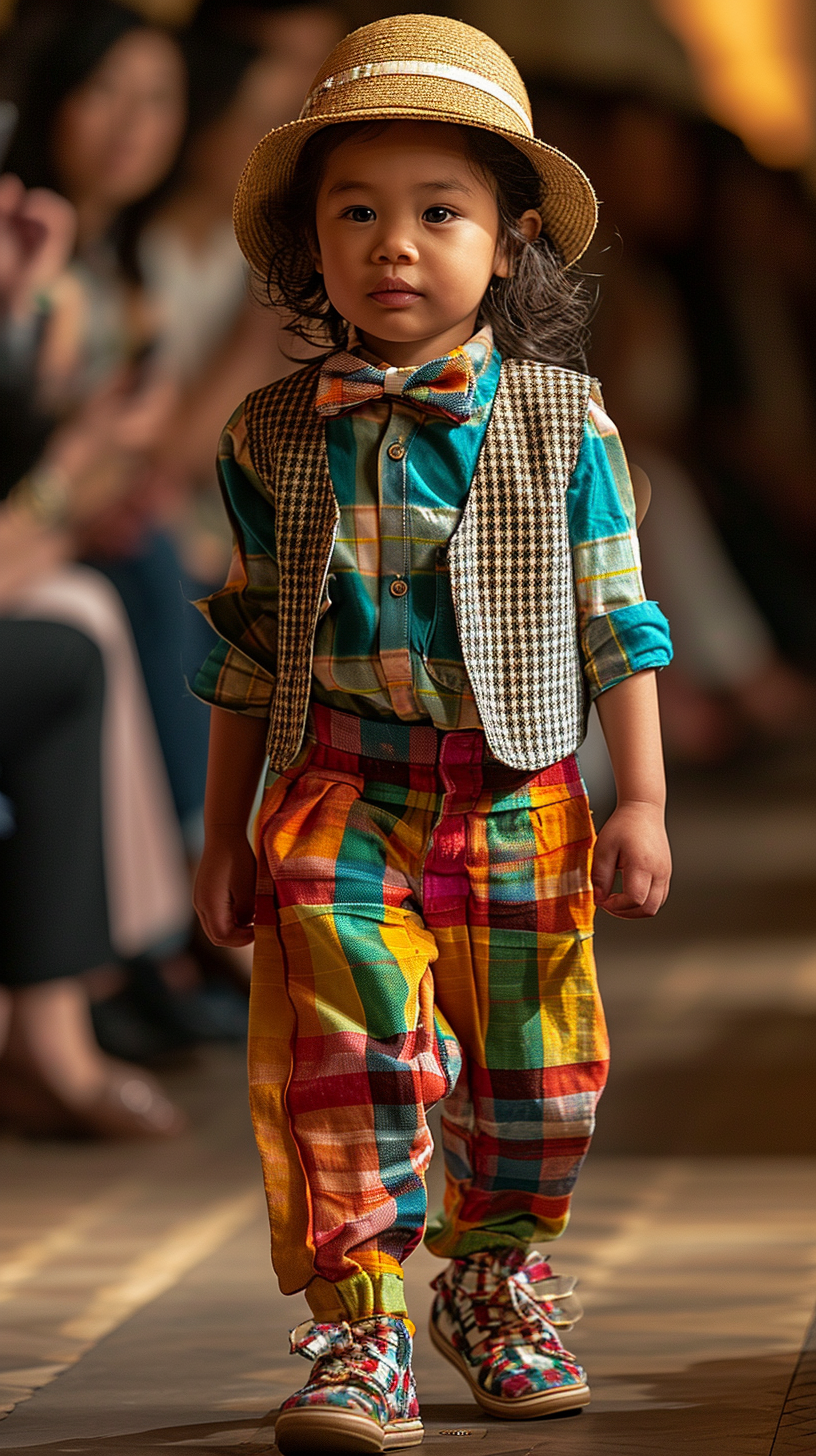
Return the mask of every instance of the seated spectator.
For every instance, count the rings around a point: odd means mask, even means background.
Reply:
[[[176,39],[112,0],[89,0],[67,12],[30,57],[9,164],[29,188],[53,187],[73,204],[77,219],[77,242],[68,272],[54,292],[44,358],[51,415],[74,408],[117,370],[135,370],[141,382],[159,387],[163,378],[150,355],[157,331],[139,273],[136,245],[142,221],[167,183],[183,140],[187,111],[186,67]],[[112,579],[128,610],[181,823],[198,812],[202,788],[190,766],[188,710],[180,657],[183,606],[174,544],[156,525],[154,500],[131,471],[131,489],[111,491],[107,506],[85,524],[84,556]]]
[[[36,316],[45,290],[57,279],[73,239],[74,213],[61,199],[45,192],[27,195],[16,178],[0,178],[0,349],[9,366],[0,377],[0,410],[9,424],[16,405],[18,429],[7,431],[12,447],[0,478],[0,780],[2,791],[0,878],[0,1124],[42,1133],[67,1132],[119,1136],[167,1136],[180,1131],[185,1119],[143,1070],[103,1056],[94,1036],[84,974],[183,936],[188,916],[184,868],[155,737],[121,604],[98,574],[71,564],[80,532],[114,483],[123,481],[122,456],[138,450],[163,415],[155,400],[120,386],[99,391],[74,418],[45,440],[37,388],[42,330]]]

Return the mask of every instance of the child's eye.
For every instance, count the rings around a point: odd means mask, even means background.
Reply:
[[[453,210],[449,207],[440,205],[428,208],[423,215],[423,220],[433,224],[446,222],[447,220],[456,216]]]
[[[367,223],[375,219],[376,215],[371,207],[361,206],[354,206],[344,211],[343,216],[354,222]]]

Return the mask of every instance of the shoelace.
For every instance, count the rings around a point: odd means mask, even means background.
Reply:
[[[468,1341],[470,1351],[535,1343],[542,1343],[560,1351],[561,1347],[556,1330],[569,1330],[584,1312],[574,1291],[577,1280],[573,1277],[548,1275],[533,1281],[528,1277],[535,1268],[550,1269],[537,1253],[530,1253],[520,1268],[497,1277],[488,1288],[473,1292],[441,1275],[433,1283],[434,1288],[447,1290],[456,1305],[479,1304],[489,1317],[478,1332],[473,1331]]]
[[[358,1354],[363,1358],[365,1354],[363,1345],[356,1340],[351,1326],[346,1322],[335,1324],[322,1324],[307,1320],[289,1332],[290,1353],[301,1355],[308,1360],[314,1360],[329,1354],[338,1355],[348,1353]]]
[[[381,1397],[386,1393],[373,1372],[362,1368],[363,1363],[373,1361],[377,1368],[388,1364],[388,1356],[398,1357],[400,1340],[399,1334],[384,1322],[376,1321],[377,1327],[366,1339],[365,1333],[345,1322],[328,1324],[307,1321],[290,1331],[290,1351],[315,1362],[310,1383],[347,1375],[352,1371],[356,1382]]]
[[[304,1323],[289,1331],[289,1348],[293,1356],[302,1356],[307,1360],[325,1360],[326,1356],[333,1357],[338,1364],[351,1363],[355,1360],[386,1360],[390,1354],[399,1354],[399,1334],[384,1321],[376,1321],[376,1327],[367,1338],[360,1330],[360,1324],[355,1328],[346,1321],[324,1326],[307,1318]]]

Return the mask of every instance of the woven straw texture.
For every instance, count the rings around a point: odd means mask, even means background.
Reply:
[[[300,119],[272,131],[258,143],[247,163],[235,197],[234,222],[239,245],[254,269],[265,275],[270,244],[264,215],[268,199],[284,194],[292,181],[298,157],[307,138],[327,125],[343,122],[405,119],[426,120],[478,127],[502,135],[526,155],[544,182],[543,225],[569,265],[585,251],[597,223],[597,205],[593,189],[581,169],[564,154],[533,137],[528,96],[518,71],[501,47],[481,32],[461,22],[438,16],[402,15],[378,21],[354,31],[335,47],[314,79]],[[446,67],[457,73],[456,78],[438,74],[366,74],[366,67],[413,63]],[[472,85],[461,73],[474,76]]]

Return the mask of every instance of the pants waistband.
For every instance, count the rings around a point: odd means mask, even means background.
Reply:
[[[462,740],[470,740],[480,759],[483,752],[488,752],[483,732],[479,729],[444,732],[429,724],[392,723],[365,719],[312,702],[306,734],[318,743],[356,756],[387,761],[434,766],[439,760],[442,743],[452,736]]]
[[[391,723],[364,719],[312,702],[306,736],[321,746],[362,759],[425,767],[442,774],[442,780],[467,778],[478,772],[480,784],[494,792],[517,790],[523,784],[534,784],[540,789],[569,785],[573,793],[584,792],[577,759],[572,755],[544,769],[528,771],[511,768],[497,759],[488,746],[484,732],[480,729],[460,730],[440,730],[428,724]]]

